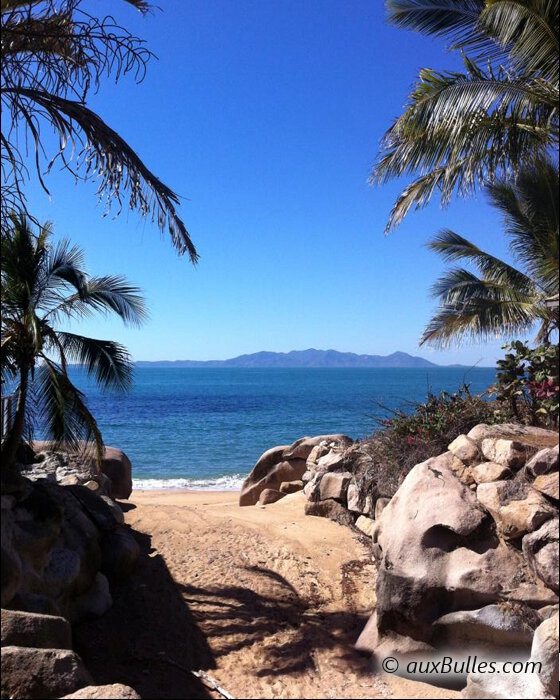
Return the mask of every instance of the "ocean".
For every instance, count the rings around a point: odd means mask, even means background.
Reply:
[[[131,458],[135,488],[186,488],[219,489],[238,488],[261,454],[275,445],[288,444],[305,435],[344,433],[355,439],[370,435],[378,427],[375,419],[389,415],[379,404],[389,409],[408,408],[410,403],[424,401],[429,387],[432,392],[456,391],[465,380],[473,393],[481,393],[494,383],[495,370],[487,368],[371,369],[322,369],[136,368],[133,390],[126,394],[104,394],[79,370],[73,369],[73,379],[86,395],[89,407],[99,423],[105,443],[121,449]]]

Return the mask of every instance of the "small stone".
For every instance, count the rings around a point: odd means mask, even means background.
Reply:
[[[271,504],[276,502],[282,499],[286,494],[278,490],[272,489],[265,489],[261,494],[259,500],[259,505],[263,506]]]
[[[525,464],[526,456],[525,446],[521,442],[499,438],[495,439],[490,438],[482,441],[481,450],[485,457],[490,461],[495,462],[511,469],[519,469]]]
[[[487,483],[513,478],[513,473],[509,468],[495,462],[485,462],[471,468],[471,472],[475,482],[478,483]]]
[[[558,501],[560,498],[560,485],[558,473],[552,473],[550,474],[544,474],[537,477],[533,483],[533,487],[540,492],[552,499]]]
[[[467,435],[460,435],[448,446],[448,450],[456,457],[467,466],[480,461],[480,451],[475,441],[470,439]]]
[[[357,528],[367,536],[371,538],[373,530],[375,524],[374,520],[365,516],[361,515],[357,519],[355,524]]]
[[[531,458],[527,464],[527,470],[534,475],[537,476],[553,472],[557,472],[559,467],[559,451],[558,446],[551,448],[547,448],[540,451]]]
[[[303,490],[304,485],[302,480],[297,480],[295,481],[287,482],[283,482],[280,486],[280,492],[284,494],[291,494],[296,493]]]
[[[142,698],[133,688],[119,683],[109,685],[93,686],[88,686],[68,695],[65,695],[62,700],[136,700]]]
[[[344,453],[331,451],[322,457],[318,460],[317,465],[318,470],[332,471],[342,466],[345,460],[345,456]]]
[[[346,501],[346,496],[352,475],[348,472],[338,473],[328,472],[322,477],[319,487],[320,500],[334,499],[340,501]]]

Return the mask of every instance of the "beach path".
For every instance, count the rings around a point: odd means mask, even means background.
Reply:
[[[189,672],[203,670],[236,698],[375,698],[379,697],[450,698],[459,694],[391,676],[372,674],[371,663],[352,647],[374,607],[375,568],[365,542],[349,529],[325,519],[305,516],[303,494],[295,494],[267,507],[239,508],[237,492],[135,491],[126,507],[126,522],[131,526],[142,549],[140,564],[131,578],[114,589],[114,607],[102,618],[76,626],[75,644],[98,683],[119,682],[131,685],[144,697],[167,698],[221,697]]]

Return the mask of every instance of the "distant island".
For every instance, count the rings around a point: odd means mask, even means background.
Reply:
[[[434,368],[442,367],[421,357],[411,355],[404,352],[396,352],[386,356],[358,354],[347,352],[340,352],[333,350],[323,350],[309,349],[301,351],[292,351],[287,353],[261,352],[243,355],[225,360],[193,361],[186,360],[168,361],[136,361],[136,367],[158,367],[189,368],[202,367],[213,368],[217,367],[234,368]]]

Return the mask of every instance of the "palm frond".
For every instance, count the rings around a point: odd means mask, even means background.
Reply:
[[[72,144],[72,151],[82,142],[82,147],[75,166],[88,179],[96,179],[98,183],[98,196],[105,197],[108,207],[114,197],[121,209],[123,190],[128,192],[128,205],[130,209],[139,211],[142,216],[151,216],[162,230],[167,228],[173,244],[180,254],[187,252],[193,264],[198,260],[198,254],[184,224],[177,214],[176,207],[180,198],[148,169],[136,153],[121,136],[111,128],[96,114],[82,103],[37,89],[18,87],[4,89],[4,95],[16,101],[18,112],[30,118],[25,120],[33,138],[37,157],[41,149],[40,135],[30,117],[38,110],[42,118],[51,124],[60,137],[61,144]],[[62,159],[63,167],[72,171],[72,167],[65,155],[65,146],[49,164],[49,170],[57,157]]]
[[[112,341],[95,339],[67,332],[58,332],[57,337],[58,344],[65,361],[74,362],[85,367],[88,374],[94,376],[98,384],[108,390],[127,391],[132,387],[133,371],[133,366],[130,355],[124,347],[118,343]]]
[[[35,389],[37,412],[37,418],[45,430],[47,438],[57,445],[63,445],[75,450],[79,448],[81,442],[94,440],[99,463],[102,459],[103,451],[102,435],[96,422],[86,405],[84,396],[72,383],[67,376],[51,359],[42,356],[43,362],[38,370]]]
[[[558,60],[559,48],[558,25],[558,0],[492,0],[482,11],[479,24],[481,32],[492,38],[506,51],[517,71],[521,71],[527,75],[540,75],[558,86]]]
[[[147,318],[147,310],[139,288],[130,284],[124,277],[116,275],[89,278],[80,291],[79,297],[82,302],[98,311],[114,311],[125,323],[135,326],[141,325]]]
[[[473,298],[479,299],[504,300],[533,303],[539,298],[539,293],[536,287],[532,284],[519,288],[512,285],[509,280],[486,278],[480,277],[464,268],[453,268],[448,271],[435,282],[431,289],[432,296],[438,298],[443,305],[458,305],[469,302]]]
[[[429,344],[439,347],[447,347],[454,343],[458,344],[467,339],[473,341],[487,340],[505,337],[511,337],[528,332],[538,319],[534,303],[503,299],[475,298],[465,303],[444,305],[440,307],[426,328],[420,340],[420,345]]]
[[[485,6],[485,0],[387,0],[386,5],[389,21],[402,28],[414,30],[428,35],[443,36],[448,36],[453,43],[462,43],[479,36],[478,27],[479,18]]]
[[[474,264],[486,280],[497,282],[508,285],[513,288],[528,292],[535,289],[534,283],[527,275],[496,257],[483,251],[471,242],[458,234],[448,229],[444,229],[439,233],[426,245],[429,249],[439,254],[446,262],[466,260]]]

